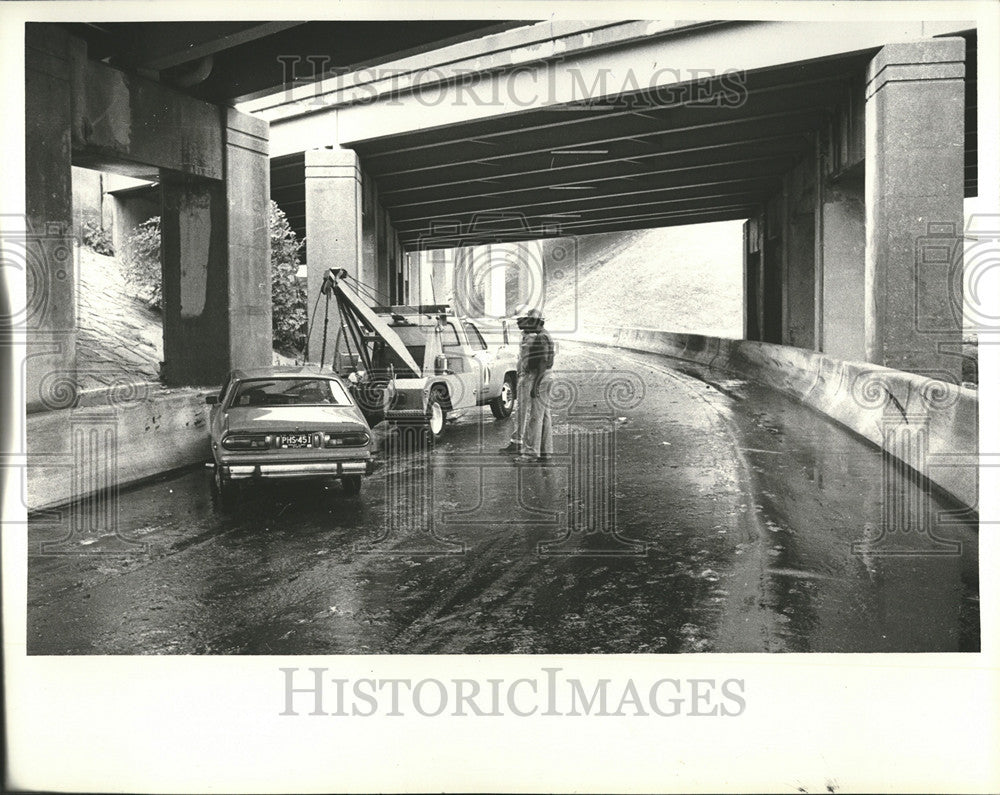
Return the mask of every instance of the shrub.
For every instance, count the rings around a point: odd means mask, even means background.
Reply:
[[[268,215],[271,251],[272,313],[273,346],[280,350],[301,352],[305,343],[306,321],[306,292],[295,276],[301,264],[301,252],[303,245],[289,225],[284,212],[271,200]],[[160,309],[162,301],[162,272],[160,258],[160,218],[155,216],[132,230],[126,238],[123,248],[122,264],[126,281],[136,289],[137,297],[153,309]]]
[[[115,252],[112,241],[111,233],[92,221],[88,221],[84,223],[82,230],[82,238],[84,245],[99,254],[107,256],[113,256]]]
[[[154,309],[160,309],[162,302],[162,273],[160,257],[160,216],[154,216],[132,230],[125,238],[121,259],[121,263],[126,281],[136,290],[136,297]]]
[[[271,200],[269,208],[269,225],[271,250],[272,312],[273,346],[282,351],[292,350],[299,354],[304,350],[307,318],[307,298],[305,289],[298,280],[296,275],[301,263],[301,252],[304,242],[299,240],[289,225],[285,213]]]

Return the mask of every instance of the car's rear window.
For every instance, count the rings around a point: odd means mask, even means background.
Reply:
[[[351,400],[340,383],[323,378],[263,378],[242,380],[237,386],[230,407],[278,406],[293,405],[350,405]]]

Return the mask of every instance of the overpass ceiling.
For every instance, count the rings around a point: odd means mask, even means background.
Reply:
[[[692,83],[658,96],[638,95],[535,110],[402,136],[369,141],[355,147],[366,173],[377,179],[380,200],[391,216],[405,246],[446,244],[454,224],[475,239],[475,227],[499,214],[511,214],[539,236],[594,233],[744,218],[780,186],[781,176],[811,149],[815,130],[827,124],[827,112],[863,74],[871,53],[859,54],[745,74],[745,91],[721,102],[692,99],[696,87]]]
[[[220,104],[232,105],[291,86],[288,64],[298,57],[297,78],[310,80],[351,71],[527,24],[523,21],[468,20],[339,20],[333,21],[203,22],[114,22],[66,23],[62,26],[88,43],[88,57],[123,69],[150,75],[195,97]],[[211,69],[202,81],[192,84],[210,64]]]
[[[867,51],[745,74],[746,92],[737,105],[684,102],[684,90],[665,96],[616,98],[614,102],[536,109],[491,119],[373,140],[355,146],[366,172],[377,180],[380,198],[407,248],[454,246],[456,229],[463,243],[595,233],[746,218],[779,188],[781,176],[812,149],[814,132],[828,129],[831,109],[844,98],[850,84],[864,81],[865,69],[875,51]],[[975,80],[970,85],[967,144],[967,190],[975,191]],[[974,74],[975,36],[970,37],[970,72]],[[286,199],[296,200],[285,184]]]

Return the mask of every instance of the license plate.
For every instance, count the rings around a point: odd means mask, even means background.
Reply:
[[[285,435],[279,437],[279,446],[283,448],[304,448],[310,446],[310,436],[305,434],[300,434],[298,435]]]

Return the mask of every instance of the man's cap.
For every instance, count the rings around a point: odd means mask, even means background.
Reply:
[[[537,308],[530,308],[523,317],[525,319],[531,319],[544,320],[541,311]]]

